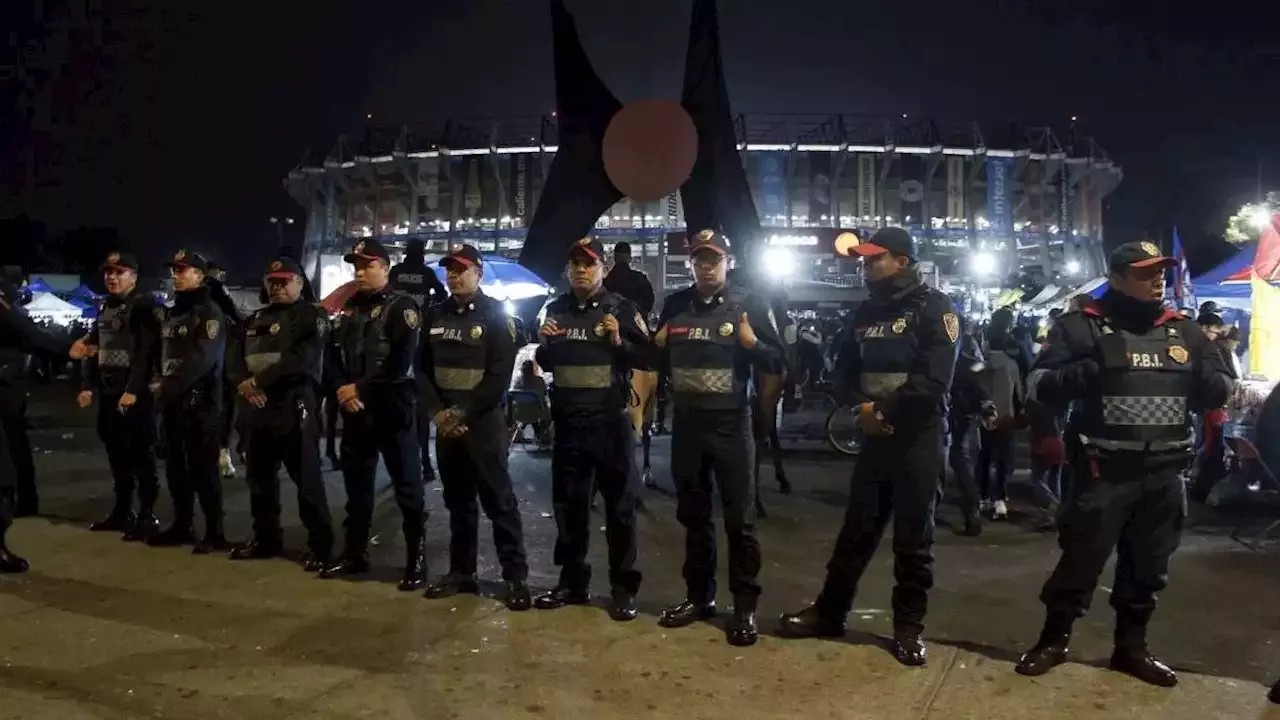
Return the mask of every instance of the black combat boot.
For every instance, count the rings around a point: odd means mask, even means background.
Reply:
[[[122,534],[122,540],[128,542],[144,542],[158,533],[160,522],[150,509],[144,509],[137,516],[132,526]]]
[[[1280,704],[1280,680],[1277,680],[1271,687],[1268,694],[1268,701],[1274,704]]]
[[[732,619],[727,629],[726,638],[729,645],[740,647],[744,647],[756,644],[759,636],[755,598],[740,598],[735,600],[735,604]]]
[[[1039,639],[1034,647],[1022,655],[1015,667],[1015,672],[1027,676],[1041,676],[1067,660],[1072,622],[1064,618],[1048,617]]]
[[[846,620],[842,617],[826,616],[821,610],[818,604],[814,603],[797,612],[783,614],[780,619],[780,627],[783,634],[793,637],[843,638],[847,630]]]
[[[539,609],[547,610],[558,609],[568,605],[582,605],[590,603],[590,597],[588,592],[581,590],[575,590],[563,585],[559,585],[550,591],[539,595],[534,601],[534,605]]]
[[[91,524],[88,528],[90,532],[112,532],[125,533],[132,529],[137,520],[131,510],[127,508],[115,508],[109,515],[101,520]]]
[[[146,539],[146,544],[155,547],[174,547],[195,543],[195,533],[190,520],[185,521],[176,521],[166,529]]]
[[[476,594],[480,591],[475,574],[470,574],[450,572],[435,583],[431,584],[425,589],[424,596],[431,599],[443,599],[453,597],[459,594]]]
[[[1117,618],[1117,624],[1115,632],[1115,648],[1109,663],[1111,669],[1130,675],[1146,683],[1161,687],[1171,688],[1177,685],[1177,677],[1174,671],[1149,653],[1146,642],[1147,617],[1133,618],[1120,614]]]
[[[699,602],[687,599],[681,603],[667,608],[662,611],[658,623],[661,627],[670,628],[678,628],[685,627],[699,621],[713,619],[716,615],[716,605],[714,601],[704,602]]]
[[[246,543],[237,544],[233,546],[229,554],[230,559],[235,560],[267,559],[279,556],[283,549],[282,540],[278,536],[271,538],[255,538]]]
[[[403,577],[398,585],[398,589],[403,592],[408,592],[422,589],[426,585],[428,572],[423,543],[424,541],[420,532],[416,538],[406,537],[406,564]]]
[[[532,607],[532,595],[529,587],[526,581],[520,580],[514,580],[505,582],[506,588],[506,594],[504,602],[508,610],[520,612],[526,611]]]
[[[622,589],[615,589],[612,594],[612,598],[608,610],[609,617],[613,620],[619,622],[625,622],[633,620],[637,617],[638,611],[635,593]]]
[[[919,631],[900,629],[895,631],[894,637],[891,648],[895,659],[903,665],[910,667],[919,667],[925,665],[927,660],[927,650]]]

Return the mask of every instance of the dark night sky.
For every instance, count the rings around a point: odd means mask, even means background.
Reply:
[[[53,77],[57,124],[46,135],[58,163],[43,173],[31,214],[59,229],[80,224],[116,225],[136,249],[156,252],[188,244],[229,254],[260,247],[270,236],[267,216],[298,211],[279,183],[308,146],[329,147],[339,131],[360,129],[366,112],[385,124],[452,117],[542,115],[553,105],[549,17],[545,0],[292,1],[198,0],[101,0],[106,32],[102,48],[71,55]],[[1145,231],[1157,236],[1175,222],[1189,232],[1217,231],[1229,208],[1252,197],[1261,156],[1272,188],[1280,188],[1280,34],[1259,1],[1234,7],[1222,2],[1171,18],[1169,4],[1109,0],[871,3],[842,0],[720,0],[722,33],[732,103],[738,112],[895,113],[1067,127],[1071,114],[1125,169],[1125,180],[1108,204],[1108,233],[1113,242]],[[567,0],[598,71],[623,101],[652,96],[678,97],[690,0]],[[25,209],[12,186],[0,216]]]

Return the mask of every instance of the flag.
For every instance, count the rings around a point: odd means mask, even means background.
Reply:
[[[1177,262],[1172,269],[1173,275],[1173,293],[1178,306],[1184,306],[1184,300],[1192,306],[1196,304],[1190,278],[1190,274],[1186,257],[1176,225],[1172,232],[1172,253]]]
[[[518,261],[544,280],[553,283],[562,274],[568,250],[576,241],[589,233],[599,217],[623,196],[606,177],[602,154],[603,137],[610,121],[622,106],[595,72],[580,42],[573,19],[561,0],[551,0],[554,66],[559,136],[558,150],[550,167]]]
[[[1253,315],[1250,324],[1249,359],[1249,372],[1273,379],[1280,377],[1280,289],[1253,273],[1251,276],[1252,308]]]
[[[737,146],[736,133],[728,96],[719,42],[716,0],[694,0],[682,96],[682,103],[694,122],[699,138],[697,158],[691,176],[680,188],[689,235],[704,229],[718,229],[728,234],[736,254],[760,237],[760,223]]]
[[[1256,252],[1252,267],[1255,274],[1264,281],[1272,281],[1280,279],[1280,214],[1273,214],[1271,224],[1262,231],[1259,238]]]

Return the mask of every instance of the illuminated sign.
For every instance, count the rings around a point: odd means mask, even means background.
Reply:
[[[815,235],[772,235],[766,238],[766,244],[776,246],[816,246],[820,243],[819,238]]]

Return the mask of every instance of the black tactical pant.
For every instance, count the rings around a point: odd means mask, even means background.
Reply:
[[[1100,575],[1114,549],[1118,558],[1110,602],[1117,614],[1116,645],[1135,650],[1145,650],[1145,628],[1156,605],[1156,594],[1166,587],[1170,558],[1179,545],[1186,508],[1186,495],[1181,474],[1189,461],[1177,456],[1154,461],[1139,453],[1120,452],[1097,458],[1080,452],[1073,463],[1073,483],[1059,522],[1059,544],[1062,554],[1040,597],[1047,609],[1047,632],[1069,634],[1073,621],[1087,613]]]
[[[927,595],[933,584],[932,551],[937,482],[942,468],[942,429],[939,421],[925,427],[888,437],[867,437],[853,474],[845,518],[828,565],[826,581],[818,602],[819,611],[826,617],[843,619],[852,608],[858,583],[876,551],[884,531],[892,516],[895,584],[892,597],[895,632],[920,633],[927,610]]]
[[[181,527],[190,525],[194,517],[194,502],[198,496],[204,517],[206,536],[223,534],[223,500],[221,479],[218,464],[220,448],[219,423],[222,415],[219,398],[208,398],[204,389],[188,392],[187,397],[170,400],[162,409],[162,427],[165,450],[165,468],[168,487],[174,508],[174,522]]]
[[[133,495],[137,493],[140,513],[154,512],[159,490],[156,457],[157,427],[154,402],[149,394],[138,395],[135,404],[123,414],[118,408],[120,394],[103,391],[98,396],[97,432],[104,445],[113,480],[115,500],[114,514],[123,515],[133,511]]]
[[[494,541],[504,580],[522,582],[527,579],[528,572],[520,511],[508,469],[508,431],[503,407],[467,420],[468,432],[458,438],[446,438],[437,434],[437,458],[445,504],[450,513],[450,573],[467,575],[475,574],[477,567],[479,512],[481,507],[492,523]]]
[[[26,406],[25,398],[10,396],[7,388],[4,396],[0,398],[0,422],[7,437],[8,455],[13,470],[14,510],[20,515],[34,515],[38,512],[39,502],[35,479],[35,473],[32,450],[27,429]]]
[[[378,459],[380,454],[390,477],[396,503],[402,515],[402,531],[407,545],[412,546],[422,541],[427,515],[424,498],[424,488],[419,468],[416,423],[416,407],[412,388],[385,389],[381,395],[362,399],[365,409],[354,413],[344,411],[340,455],[346,493],[345,552],[347,557],[359,557],[365,553],[372,524],[375,504],[375,484]]]
[[[246,408],[244,422],[248,436],[247,474],[254,535],[261,544],[278,545],[281,541],[279,468],[282,464],[297,487],[298,516],[308,532],[309,550],[319,557],[328,558],[332,551],[333,537],[332,524],[320,464],[318,403],[313,391],[306,389],[270,402],[263,408]]]
[[[16,508],[16,495],[17,473],[13,462],[10,443],[8,439],[6,429],[0,424],[0,547],[5,547],[5,536],[12,522]]]
[[[974,473],[976,453],[979,441],[979,418],[973,415],[953,414],[948,418],[948,463],[953,475],[960,497],[960,508],[967,518],[978,514],[979,492]]]
[[[729,548],[729,586],[737,609],[753,611],[761,589],[756,580],[761,564],[760,546],[755,531],[755,453],[750,410],[712,410],[688,408],[677,405],[673,416],[672,439],[672,473],[677,496],[677,518],[686,529],[686,543],[683,573],[687,588],[687,599],[697,602],[713,602],[716,597],[716,539],[713,518],[713,476],[720,489],[725,530]]]
[[[591,567],[586,561],[591,533],[590,507],[597,488],[604,499],[611,590],[636,594],[642,577],[635,567],[637,554],[635,440],[629,414],[621,409],[616,412],[565,417],[557,415],[555,421],[556,432],[552,461],[553,506],[558,531],[553,560],[561,569],[559,586],[586,593],[590,587]]]

